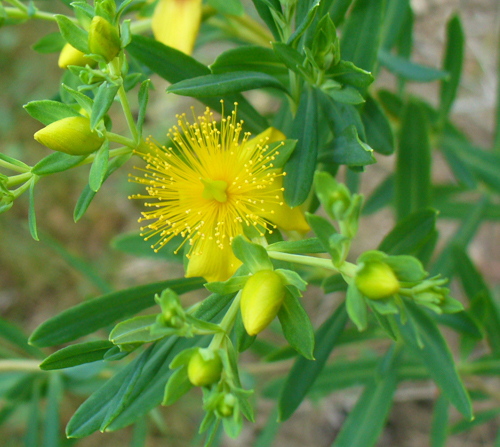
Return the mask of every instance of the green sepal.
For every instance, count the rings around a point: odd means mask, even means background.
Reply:
[[[309,318],[297,296],[287,287],[283,303],[278,313],[278,317],[282,327],[285,338],[292,347],[303,356],[310,360],[314,360],[314,347],[315,343],[314,330]]]
[[[301,291],[305,291],[307,286],[307,282],[303,280],[303,279],[299,274],[294,271],[289,270],[285,269],[278,269],[274,271],[282,278],[285,285],[290,285],[295,287]]]
[[[88,32],[79,27],[75,24],[67,17],[63,15],[57,14],[54,16],[56,20],[62,35],[66,42],[78,50],[85,54],[89,54],[88,39]]]
[[[187,366],[188,365],[184,364],[171,375],[165,386],[164,396],[162,403],[163,407],[164,406],[172,405],[174,403],[191,389],[193,386],[190,382],[187,373]]]
[[[180,367],[188,364],[193,354],[198,351],[199,348],[196,346],[184,350],[182,351],[174,357],[169,365],[170,370],[171,369],[176,369]]]
[[[374,312],[384,315],[392,315],[400,313],[400,309],[396,304],[395,300],[390,297],[385,299],[373,300],[368,300],[368,304]]]
[[[37,101],[32,101],[23,106],[26,111],[34,118],[46,126],[62,119],[72,117],[77,117],[81,116],[77,111],[70,106],[57,101],[47,100],[41,100]]]
[[[262,270],[273,270],[273,265],[269,257],[265,248],[260,245],[252,243],[246,239],[243,235],[239,235],[233,240],[232,247],[233,251],[236,257],[245,264],[252,274]]]
[[[359,331],[363,331],[367,328],[368,324],[368,316],[366,299],[357,288],[354,284],[348,286],[346,297],[346,306],[347,312],[350,318],[354,323],[357,327]]]
[[[409,282],[409,283],[422,281],[427,275],[420,261],[416,257],[405,255],[400,255],[398,256],[390,256],[384,259],[384,262],[389,265],[401,282]]]
[[[223,282],[213,282],[205,284],[206,289],[213,293],[218,293],[223,295],[233,293],[238,291],[242,289],[250,277],[251,276],[234,276],[229,279]]]
[[[132,318],[119,323],[114,327],[109,336],[109,340],[121,348],[127,345],[141,343],[139,344],[148,343],[157,340],[163,337],[163,335],[153,334],[151,332],[151,326],[156,322],[156,315],[146,315]]]

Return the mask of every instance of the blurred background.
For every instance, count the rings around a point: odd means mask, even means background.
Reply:
[[[10,211],[0,216],[0,316],[21,326],[27,334],[46,319],[79,302],[102,293],[104,288],[119,289],[179,275],[182,270],[157,259],[132,258],[110,248],[111,239],[122,232],[138,230],[141,202],[127,200],[128,195],[137,191],[138,186],[128,182],[127,173],[133,170],[134,159],[105,183],[82,219],[76,225],[73,220],[73,208],[88,179],[88,168],[84,167],[41,179],[36,188],[36,210],[41,242],[32,241],[27,228],[27,197],[18,200]],[[412,0],[416,20],[413,59],[431,66],[440,67],[444,44],[446,22],[453,13],[460,13],[466,34],[466,58],[461,88],[453,112],[453,121],[478,145],[491,147],[496,103],[500,18],[500,2],[496,0]],[[40,55],[29,48],[42,36],[57,29],[54,24],[32,21],[23,25],[0,28],[0,151],[33,165],[50,151],[34,141],[33,135],[41,126],[24,111],[22,106],[29,101],[56,97],[62,72],[57,65],[58,54]],[[307,400],[289,421],[282,425],[275,446],[330,446],[358,394],[355,388],[314,404]],[[434,384],[426,382],[399,389],[386,430],[378,446],[421,447],[428,445],[428,434],[431,425],[432,403],[437,393]],[[193,440],[201,415],[198,409],[201,398],[195,391],[172,408],[158,410],[153,416],[147,446],[178,446],[197,445],[199,440]],[[156,90],[151,92],[145,131],[161,141],[175,118],[175,113],[188,108],[193,100],[166,95],[164,81],[153,78]],[[471,246],[471,255],[491,285],[500,283],[500,226],[486,223]],[[394,216],[386,209],[363,220],[353,255],[370,248],[374,248],[392,226]],[[493,446],[499,419],[463,435],[450,438],[452,447]],[[264,425],[274,403],[262,400],[257,411],[257,423],[246,425],[239,440],[223,440],[225,446],[250,446]],[[368,194],[392,168],[394,158],[377,155],[379,163],[368,167],[362,179],[362,192]],[[315,326],[322,322],[321,316],[334,307],[340,297],[324,300],[319,291],[313,289],[307,298],[307,306]],[[77,443],[82,446],[105,446],[128,445],[131,434],[128,429],[118,433],[96,434]],[[22,445],[25,415],[19,414],[0,428],[0,438],[13,446]],[[408,89],[436,105],[438,101],[438,82],[426,84],[411,84]],[[226,47],[211,44],[197,48],[193,56],[208,64]],[[74,395],[65,400],[63,408],[64,424],[83,400],[84,396]],[[274,109],[273,101],[261,92],[248,96],[259,110]],[[437,180],[449,179],[450,175],[436,153],[432,173]],[[394,77],[384,73],[375,87],[395,88]],[[442,220],[439,226],[443,243],[456,226]],[[256,368],[256,379],[266,379],[275,371]],[[125,127],[118,112],[113,131],[119,133]],[[499,382],[491,384],[500,389]]]

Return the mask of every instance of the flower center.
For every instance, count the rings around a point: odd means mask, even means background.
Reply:
[[[201,181],[204,185],[204,189],[202,193],[202,198],[206,200],[215,200],[219,202],[223,203],[227,201],[227,197],[226,190],[228,185],[227,182],[221,180],[201,179]]]

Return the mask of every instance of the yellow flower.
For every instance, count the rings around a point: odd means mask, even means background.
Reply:
[[[202,0],[159,0],[154,13],[152,21],[152,28],[155,39],[164,44],[179,50],[189,55],[192,53],[195,42],[201,22],[202,12]]]
[[[268,143],[286,139],[280,131],[270,128],[250,141],[250,133],[245,133],[241,139],[242,122],[237,122],[235,109],[229,117],[223,118],[219,129],[211,111],[207,108],[205,115],[194,119],[194,124],[188,124],[185,115],[178,116],[178,125],[168,131],[175,147],[165,148],[150,143],[152,153],[139,155],[147,162],[144,177],[133,177],[133,181],[144,184],[149,195],[136,195],[131,198],[155,199],[145,205],[154,209],[145,212],[139,221],[154,220],[146,227],[140,228],[146,239],[159,235],[159,239],[152,247],[157,251],[176,235],[180,235],[185,239],[178,250],[187,242],[191,245],[188,256],[189,260],[186,277],[202,276],[209,281],[223,281],[232,276],[241,263],[234,255],[231,246],[234,237],[243,233],[244,227],[254,227],[263,237],[266,232],[272,233],[277,225],[287,230],[306,232],[310,229],[302,213],[298,208],[292,209],[284,203],[282,181],[283,171],[273,167],[273,161],[279,153],[279,148],[270,149]]]

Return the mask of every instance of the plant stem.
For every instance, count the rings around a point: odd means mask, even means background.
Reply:
[[[137,144],[132,140],[128,138],[121,136],[121,135],[110,132],[106,132],[106,136],[110,141],[118,143],[133,149],[137,148]]]
[[[40,362],[37,360],[0,360],[0,372],[17,372],[21,371],[30,372],[41,372],[39,366]]]
[[[29,169],[31,168],[27,168],[15,165],[7,161],[0,159],[0,167],[3,167],[11,170],[17,172],[24,173],[29,172]]]
[[[241,297],[241,291],[239,291],[228,310],[220,324],[220,327],[225,331],[215,335],[210,344],[209,349],[213,350],[217,349],[221,346],[222,342],[226,336],[228,336],[234,324],[237,314],[239,310]]]
[[[11,187],[19,184],[29,180],[33,174],[30,172],[26,172],[21,174],[13,176],[10,176],[7,181],[6,184],[7,187]]]
[[[28,15],[26,11],[15,8],[9,7],[5,8],[6,13],[9,18],[30,20],[28,19],[36,19],[54,22],[56,22],[55,14],[41,11],[37,11],[31,16]],[[68,19],[75,23],[78,23],[76,19],[68,16]]]
[[[130,26],[131,32],[134,34],[138,34],[142,33],[151,29],[152,20],[153,19],[149,18],[147,19],[143,19],[135,21],[132,22]]]
[[[314,267],[319,267],[338,272],[349,277],[354,277],[357,266],[356,265],[346,261],[338,268],[333,265],[331,259],[320,258],[316,257],[292,254],[272,251],[268,251],[268,254],[271,258]]]

